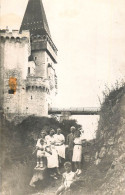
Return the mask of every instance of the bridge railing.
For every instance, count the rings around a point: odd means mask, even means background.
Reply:
[[[75,111],[83,112],[86,111],[98,111],[96,112],[100,111],[100,108],[98,107],[74,107],[64,108],[60,108],[52,107],[54,108],[49,108],[49,111],[54,111],[52,112],[56,111],[54,112],[58,111],[63,112],[69,112],[72,111],[70,112]]]

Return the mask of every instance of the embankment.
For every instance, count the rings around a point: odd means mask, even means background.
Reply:
[[[84,184],[87,189],[89,188],[88,193],[86,194],[107,195],[111,194],[114,195],[121,195],[125,194],[125,88],[124,86],[110,92],[109,95],[106,96],[101,108],[100,117],[97,133],[96,139],[94,144],[91,149],[91,161],[90,165],[85,173],[84,178],[85,182]]]

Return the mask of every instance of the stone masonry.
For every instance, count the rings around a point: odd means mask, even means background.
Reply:
[[[17,117],[26,117],[30,115],[41,116],[48,116],[48,108],[52,105],[52,101],[55,96],[57,92],[57,79],[55,71],[56,57],[57,53],[57,49],[52,41],[50,33],[43,6],[41,0],[29,0],[27,7],[21,26],[20,31],[14,30],[10,33],[9,30],[0,30],[0,84],[0,107],[6,116],[9,120],[13,120]],[[32,20],[30,15],[29,17],[29,8],[31,9],[33,6],[32,16],[34,16]],[[37,19],[35,13],[38,8],[38,14]],[[35,9],[34,7],[34,3],[36,3]],[[42,30],[37,30],[41,28],[42,24]],[[34,28],[36,31],[31,30]],[[30,21],[30,26],[28,26]],[[40,6],[39,8],[36,6]],[[29,20],[29,22],[25,22]],[[41,25],[41,21],[43,21]]]

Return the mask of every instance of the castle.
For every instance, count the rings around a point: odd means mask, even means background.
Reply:
[[[42,0],[29,0],[22,22],[21,26],[19,31],[15,30],[11,32],[7,30],[0,30],[0,94],[0,106],[6,116],[9,120],[13,120],[17,117],[26,117],[31,115],[40,116],[48,116],[48,110],[51,106],[54,98],[57,92],[57,77],[55,71],[55,65],[57,62],[56,58],[57,54],[57,49],[55,45],[52,40],[48,24],[42,2]]]

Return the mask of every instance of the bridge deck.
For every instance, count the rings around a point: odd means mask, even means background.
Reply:
[[[50,114],[61,114],[66,113],[72,115],[99,115],[100,109],[99,107],[86,107],[82,108],[50,108],[48,112]]]

